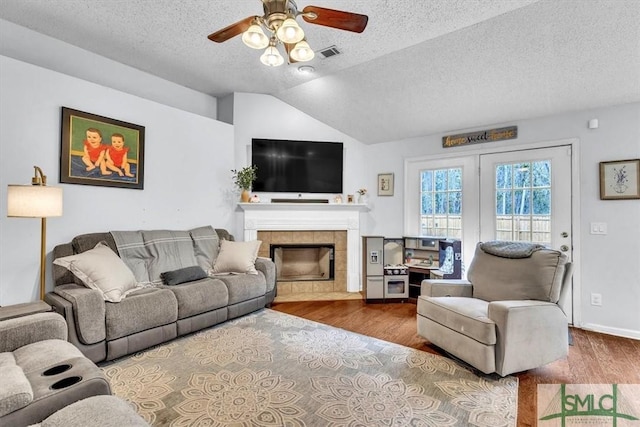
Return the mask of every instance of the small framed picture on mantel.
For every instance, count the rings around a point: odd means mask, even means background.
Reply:
[[[394,173],[382,173],[378,175],[378,196],[394,196]]]

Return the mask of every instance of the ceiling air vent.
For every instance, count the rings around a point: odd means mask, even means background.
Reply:
[[[341,54],[341,53],[335,45],[322,49],[316,52],[320,55],[321,59],[327,59],[327,58]]]

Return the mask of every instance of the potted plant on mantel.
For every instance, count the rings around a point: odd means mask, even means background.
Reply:
[[[251,187],[257,176],[256,174],[257,166],[253,165],[252,166],[248,166],[238,170],[234,169],[230,170],[233,174],[234,183],[241,191],[241,202],[246,203],[250,201],[250,195],[249,191]]]

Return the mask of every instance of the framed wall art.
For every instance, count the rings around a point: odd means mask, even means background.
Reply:
[[[394,173],[383,173],[378,175],[378,196],[393,196],[394,192]]]
[[[60,175],[60,183],[67,183],[137,189],[143,189],[144,175],[144,146],[145,128],[142,126],[73,109],[62,107],[62,121]]]
[[[630,159],[625,160],[600,162],[600,199],[605,200],[628,199],[640,199],[640,159]]]

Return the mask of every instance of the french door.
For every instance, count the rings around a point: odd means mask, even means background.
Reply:
[[[562,251],[572,260],[572,241],[571,146],[566,146],[553,147],[480,155],[480,241],[497,240],[528,241],[543,244],[548,247]],[[571,302],[571,292],[567,292],[565,298],[560,303],[571,321],[572,317]]]

